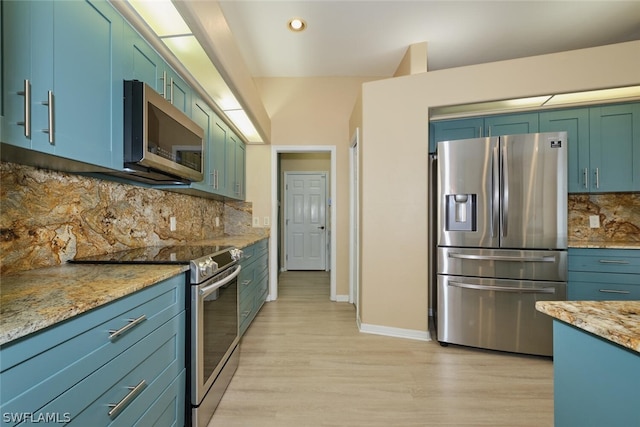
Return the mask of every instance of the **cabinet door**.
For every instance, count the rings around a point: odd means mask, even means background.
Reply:
[[[590,108],[590,163],[591,169],[590,188],[592,192],[640,191],[640,104],[630,104],[596,107]]]
[[[144,82],[160,94],[166,93],[163,89],[164,82],[163,78],[164,62],[156,51],[132,28],[126,25],[125,32],[125,52],[126,52],[124,68],[125,69],[124,78],[130,80],[138,80]]]
[[[541,112],[539,116],[540,124],[540,132],[549,132],[566,131],[568,135],[568,193],[575,193],[588,191],[589,149],[589,108],[582,108],[580,109],[571,109],[545,112]]]
[[[483,118],[476,118],[474,119],[461,119],[432,122],[430,128],[431,133],[430,152],[433,153],[437,150],[437,142],[441,141],[476,138],[482,136],[482,130],[484,122]]]
[[[204,131],[204,137],[205,143],[203,155],[204,157],[203,181],[191,183],[193,188],[201,189],[207,191],[214,191],[214,175],[212,171],[213,165],[213,159],[211,143],[211,111],[204,101],[198,99],[194,101],[192,109],[192,118]]]
[[[42,105],[42,101],[47,99],[47,91],[52,90],[53,36],[53,2],[2,1],[2,24],[3,38],[8,42],[3,45],[3,61],[5,65],[3,79],[3,91],[5,123],[3,142],[52,154],[55,147],[49,143],[47,134],[43,133],[43,129],[48,129],[48,120],[47,107]],[[27,89],[25,94],[25,84]]]
[[[228,129],[224,123],[215,115],[212,127],[212,144],[213,170],[215,181],[215,190],[218,194],[227,195],[229,183],[227,173],[227,152],[230,151],[227,145],[228,137]]]
[[[236,187],[236,197],[241,200],[245,200],[245,173],[246,151],[245,146],[243,142],[237,139],[236,144],[235,169]]]
[[[123,20],[107,2],[99,1],[85,2],[54,2],[54,91],[55,155],[107,167],[122,166],[122,50]]]
[[[524,114],[515,114],[495,116],[485,118],[484,123],[484,136],[497,136],[517,134],[535,133],[538,132],[539,126],[539,122],[538,113],[526,113]]]
[[[166,78],[166,83],[167,93],[165,97],[167,99],[177,108],[189,116],[191,115],[191,90],[181,77],[167,65],[165,66]]]

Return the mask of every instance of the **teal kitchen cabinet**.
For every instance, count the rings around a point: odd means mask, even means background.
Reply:
[[[213,171],[213,157],[211,129],[213,120],[212,117],[213,113],[207,104],[198,98],[194,98],[191,119],[195,122],[204,130],[203,171],[203,180],[199,182],[194,182],[190,184],[193,189],[209,192],[215,192],[215,177]]]
[[[242,268],[238,278],[239,290],[239,315],[240,335],[242,336],[246,331],[266,300],[268,293],[268,239],[264,239],[243,249],[243,258],[240,263]]]
[[[43,2],[3,1],[3,39],[12,41],[4,45],[4,92],[5,116],[4,143],[85,163],[109,168],[122,166],[122,39],[124,20],[107,1],[96,0],[72,2]]]
[[[590,150],[589,191],[596,192],[640,191],[640,103],[630,103],[632,104],[609,105],[590,108]]]
[[[614,249],[568,248],[568,286],[567,295],[569,300],[640,300],[640,283],[638,279],[640,275],[640,250],[626,249]]]
[[[553,323],[554,373],[554,426],[559,427],[593,427],[610,426],[623,427],[640,425],[640,411],[638,411],[638,384],[640,384],[640,354],[636,352],[561,321],[554,319]]]
[[[245,200],[245,173],[246,153],[246,149],[244,144],[233,132],[230,136],[230,152],[233,152],[233,160],[230,159],[229,163],[232,167],[227,170],[230,172],[229,179],[232,183],[232,191],[230,197],[240,200]]]
[[[124,68],[124,78],[127,79],[143,81],[184,113],[190,116],[192,109],[192,90],[187,84],[139,33],[125,21],[125,37],[126,54]]]
[[[551,132],[566,131],[568,138],[567,144],[568,148],[568,193],[578,193],[588,191],[589,165],[590,160],[589,137],[590,133],[589,128],[589,108],[578,108],[576,109],[570,109],[541,112],[539,117],[540,127],[540,132]]]
[[[185,366],[185,276],[180,274],[115,301],[30,335],[3,345],[0,363],[0,402],[2,414],[9,414],[2,421],[14,426],[28,415],[54,414],[59,419],[76,426],[99,425],[154,425],[160,416],[164,425],[180,425],[184,424],[186,371]]]
[[[437,121],[432,122],[430,128],[430,152],[436,152],[437,142],[447,140],[464,139],[482,137],[498,136],[512,134],[534,133],[538,132],[539,126],[539,122],[538,113],[520,113],[518,114],[512,114],[460,119]]]

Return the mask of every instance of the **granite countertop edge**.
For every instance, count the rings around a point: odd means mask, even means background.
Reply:
[[[132,265],[114,264],[106,265],[70,264],[66,263],[57,266],[41,268],[4,275],[0,278],[0,345],[6,344],[106,304],[157,283],[188,271],[189,267],[185,265]],[[195,243],[211,245],[227,245],[244,248],[268,237],[263,235],[243,235],[239,236],[226,236]]]
[[[622,242],[608,241],[570,241],[568,245],[569,248],[579,248],[602,249],[640,249],[640,241],[636,242],[632,242],[626,241]]]
[[[559,320],[621,346],[634,351],[640,354],[640,301],[538,301],[535,306],[537,310]]]

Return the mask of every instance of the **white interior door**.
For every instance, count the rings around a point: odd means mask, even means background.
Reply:
[[[285,258],[286,270],[326,270],[326,199],[326,172],[285,172],[285,233],[286,237]]]

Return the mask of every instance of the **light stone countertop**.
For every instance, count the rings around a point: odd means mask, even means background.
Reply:
[[[629,241],[621,242],[609,241],[605,242],[601,241],[570,241],[568,245],[569,248],[590,248],[613,249],[640,249],[640,242]]]
[[[0,279],[0,345],[25,336],[120,298],[174,276],[188,271],[189,265],[109,264],[102,265],[90,264],[63,264],[58,266],[30,270],[4,275]],[[192,243],[215,245],[228,245],[244,248],[266,237],[257,235],[222,237],[218,239]]]
[[[607,340],[640,353],[640,301],[537,301],[536,310],[549,315],[558,320],[562,321]]]

